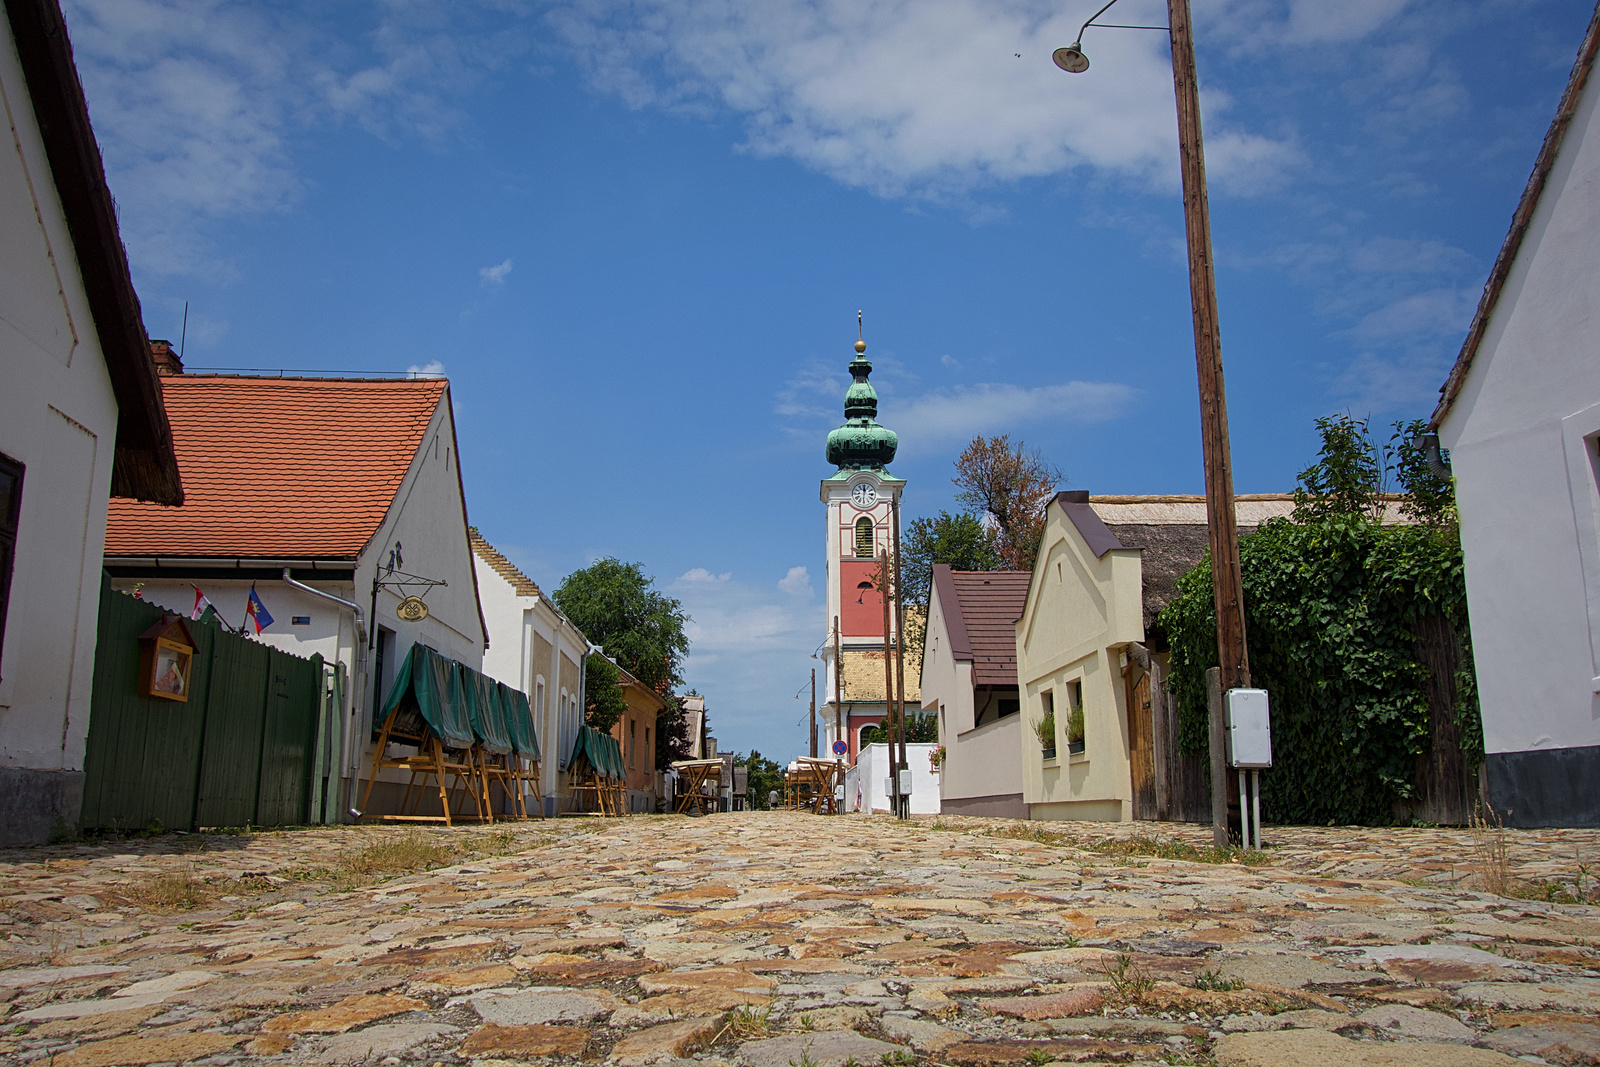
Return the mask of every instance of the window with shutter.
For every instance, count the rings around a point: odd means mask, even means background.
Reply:
[[[875,555],[874,530],[873,522],[870,517],[862,516],[855,523],[855,553],[857,557],[870,558]]]

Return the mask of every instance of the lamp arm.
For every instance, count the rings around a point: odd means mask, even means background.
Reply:
[[[1101,15],[1111,8],[1119,0],[1111,0],[1106,4],[1085,22],[1081,28],[1077,37],[1077,41],[1081,43],[1082,37],[1085,30]]]

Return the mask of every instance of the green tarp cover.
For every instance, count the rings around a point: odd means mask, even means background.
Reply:
[[[624,776],[620,747],[616,739],[585,724],[580,726],[571,757],[573,761],[585,757],[600,775],[618,779]]]
[[[475,742],[469,712],[457,678],[457,663],[420,644],[414,644],[395,679],[382,708],[380,718],[386,718],[408,695],[412,697],[429,728],[447,747],[468,748]]]
[[[496,688],[513,751],[520,757],[530,760],[538,760],[540,756],[539,744],[529,702],[525,694],[502,683],[495,682]]]
[[[459,682],[466,696],[472,730],[482,748],[491,754],[504,755],[513,750],[505,719],[504,709],[497,689],[498,683],[484,675],[464,665],[456,664]]]

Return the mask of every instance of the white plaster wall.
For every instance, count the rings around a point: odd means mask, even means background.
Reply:
[[[489,644],[482,657],[482,673],[527,694],[531,668],[531,650],[524,638],[525,614],[538,598],[519,596],[513,586],[475,553],[473,559],[484,620],[488,628]]]
[[[1490,753],[1600,745],[1600,547],[1594,437],[1600,430],[1600,78],[1591,77],[1460,393],[1440,426],[1441,442],[1450,450],[1460,512],[1474,653],[1487,749]]]
[[[1117,656],[1128,643],[1144,641],[1140,557],[1137,550],[1112,550],[1096,558],[1060,507],[1051,506],[1023,617],[1017,623],[1018,678],[1022,708],[1017,731],[1023,798],[1036,818],[1131,819],[1131,777],[1126,702]],[[1066,732],[1069,708],[1065,692],[1074,680],[1080,684],[1085,712],[1085,753],[1069,755]],[[1043,692],[1050,691],[1055,705],[1057,757],[1045,761],[1033,725],[1043,716]]]
[[[1012,715],[974,729],[975,715],[971,660],[956,660],[951,653],[945,610],[936,585],[930,596],[929,617],[921,678],[922,708],[938,711],[939,738],[946,747],[945,764],[936,779],[944,799],[958,799],[1018,794],[1023,790],[1017,734],[1020,729],[1020,716]]]
[[[891,809],[891,798],[886,789],[890,772],[889,745],[875,742],[863,748],[855,764],[846,773],[844,806],[846,811],[856,811],[858,791],[861,798],[859,810],[866,813],[874,811],[886,812]],[[928,743],[910,743],[906,745],[908,766],[913,774],[911,808],[912,814],[937,814],[940,810],[939,782],[929,763],[929,755],[936,746]]]
[[[474,553],[473,558],[479,585],[479,593],[489,634],[489,646],[483,657],[483,673],[523,692],[529,699],[541,752],[538,784],[542,797],[556,797],[562,789],[560,758],[561,736],[559,718],[562,688],[575,697],[579,684],[578,673],[567,662],[581,664],[588,645],[583,635],[543,597],[518,595],[510,583]],[[553,645],[551,675],[547,679],[536,662],[534,634]],[[542,705],[538,682],[544,681]]]
[[[0,95],[10,121],[0,153],[0,382],[0,451],[26,466],[10,601],[0,659],[0,768],[81,771],[88,725],[102,553],[118,410],[64,220],[7,21],[0,20]]]

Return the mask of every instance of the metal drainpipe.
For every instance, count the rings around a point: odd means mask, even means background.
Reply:
[[[352,662],[351,679],[352,687],[358,672],[364,676],[365,667],[364,656],[357,654],[367,650],[367,635],[362,632],[366,628],[361,607],[357,604],[293,579],[289,568],[282,568],[282,579],[287,585],[346,608],[352,611],[355,624],[357,640],[352,648]],[[349,767],[351,753],[345,753],[341,759],[340,778],[344,777],[346,772],[359,772],[359,756],[360,746],[353,747],[356,765]],[[345,721],[345,709],[341,708],[338,713],[341,722]],[[351,812],[359,818],[361,813],[350,807]],[[352,713],[358,705],[352,702]],[[354,702],[354,692],[350,694]],[[363,691],[364,698],[368,695]]]
[[[288,568],[282,570],[282,580],[288,585],[305,592],[349,609],[353,612],[359,640],[364,643],[368,636],[363,632],[366,628],[361,607],[353,602],[323,591],[293,579]]]
[[[1436,476],[1448,480],[1453,477],[1452,466],[1443,458],[1437,433],[1427,433],[1420,436],[1418,440],[1423,451],[1425,460],[1429,468]]]

